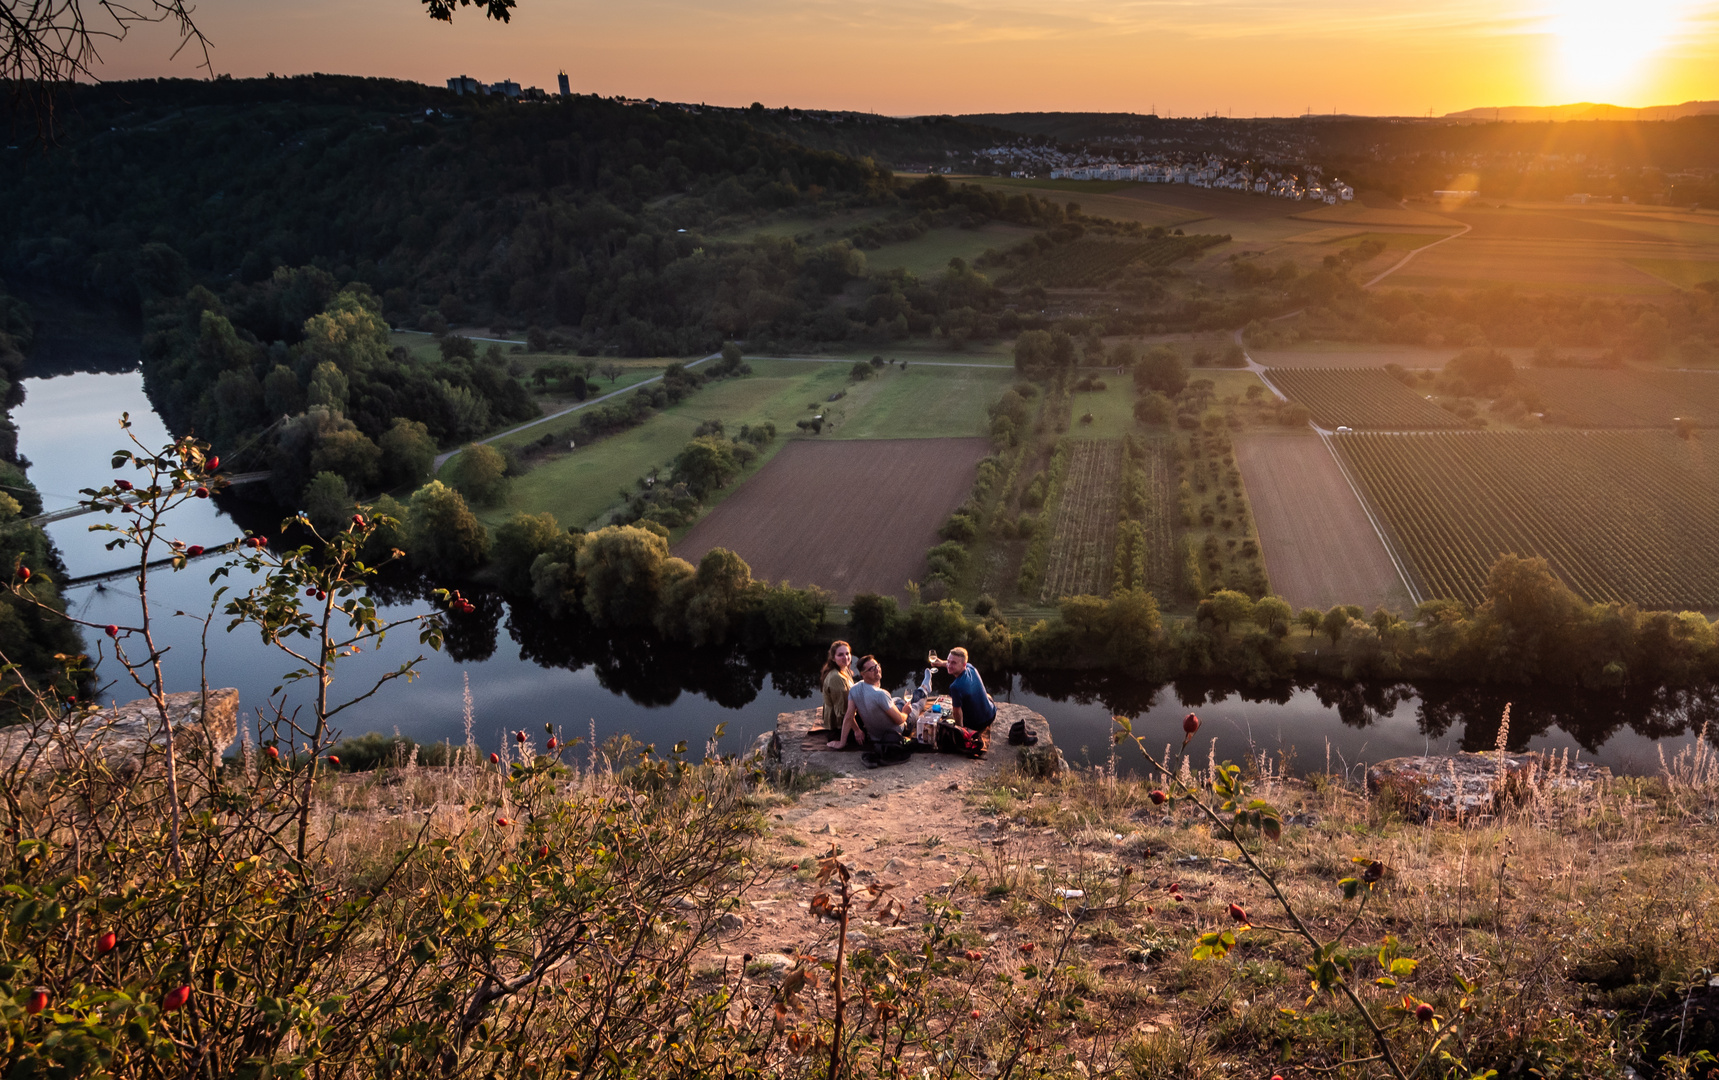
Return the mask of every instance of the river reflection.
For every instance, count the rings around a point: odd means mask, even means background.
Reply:
[[[984,673],[994,695],[1041,711],[1070,760],[1106,761],[1111,753],[1111,714],[1128,715],[1153,747],[1181,741],[1181,716],[1192,707],[1205,721],[1196,750],[1203,759],[1213,738],[1219,759],[1266,752],[1301,769],[1339,768],[1422,751],[1491,749],[1505,702],[1512,703],[1511,749],[1572,750],[1621,770],[1657,771],[1659,740],[1672,755],[1719,709],[1716,691],[1566,691],[1428,684],[1288,683],[1259,691],[1197,680],[1161,685],[1091,673]],[[594,721],[600,737],[621,731],[663,746],[681,740],[700,746],[719,723],[727,725],[726,749],[737,749],[774,725],[779,712],[814,705],[822,647],[797,655],[750,655],[737,649],[692,650],[644,637],[617,636],[478,590],[465,591],[477,610],[450,620],[444,650],[426,654],[414,682],[398,682],[340,717],[344,732],[396,731],[422,741],[464,741],[468,692],[475,738],[488,747],[503,741],[506,731],[553,722],[580,736]],[[14,418],[47,510],[75,505],[79,490],[110,477],[109,454],[122,445],[117,417],[128,411],[145,446],[157,447],[169,438],[145,397],[126,328],[108,323],[81,368],[75,307],[46,305],[39,346]],[[207,556],[182,573],[156,572],[151,582],[170,690],[195,688],[203,665],[202,620],[217,602],[209,577],[221,560]],[[105,550],[108,534],[90,532],[88,516],[56,523],[49,531],[75,581],[66,592],[75,612],[96,624],[135,622],[137,598],[130,578],[89,579],[126,566],[126,555]],[[229,634],[218,614],[207,643],[210,684],[237,686],[248,714],[264,706],[292,664],[246,627]],[[229,494],[187,505],[171,523],[171,536],[212,547],[251,530],[273,534],[282,512]],[[415,635],[400,632],[379,649],[341,662],[335,688],[351,696],[420,652]],[[430,612],[429,584],[413,575],[387,577],[375,590],[384,618],[397,619]],[[110,661],[100,668],[109,700],[139,696]],[[917,658],[885,659],[897,686],[915,679]],[[235,571],[228,590],[254,584],[242,571]],[[1118,768],[1131,769],[1138,756],[1131,751],[1118,755]],[[85,640],[92,652],[107,643],[93,632]]]

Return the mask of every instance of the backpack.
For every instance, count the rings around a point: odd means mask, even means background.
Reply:
[[[981,757],[985,752],[981,733],[959,726],[948,720],[940,720],[936,729],[936,747],[938,752],[959,754],[972,758]]]

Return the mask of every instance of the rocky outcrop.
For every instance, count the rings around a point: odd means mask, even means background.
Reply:
[[[152,746],[158,754],[165,741],[160,712],[154,700],[147,698],[46,723],[21,725],[0,731],[0,770],[57,768],[80,756],[105,760],[110,768],[122,773],[138,771]],[[209,689],[206,710],[202,691],[167,694],[167,713],[178,757],[201,756],[219,759],[236,738],[239,695],[235,688]]]
[[[1411,756],[1387,760],[1369,768],[1365,779],[1371,794],[1397,798],[1410,813],[1463,820],[1492,815],[1508,805],[1528,801],[1546,793],[1584,788],[1611,776],[1610,769],[1590,763],[1572,763],[1555,755],[1538,754],[1461,753],[1454,755]]]

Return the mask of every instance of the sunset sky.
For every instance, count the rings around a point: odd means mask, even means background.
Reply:
[[[1719,98],[1719,0],[1604,0],[1365,2],[1358,0],[1050,0],[731,0],[722,4],[684,0],[631,0],[624,4],[568,0],[521,0],[511,25],[490,24],[468,9],[450,25],[431,22],[415,0],[207,0],[197,8],[198,23],[214,41],[214,70],[239,76],[322,72],[389,76],[438,84],[455,74],[554,88],[556,71],[566,69],[576,91],[728,104],[764,103],[907,114],[1031,110],[1158,111],[1162,114],[1293,115],[1304,111],[1420,115],[1484,106],[1554,104],[1585,100],[1635,106]],[[158,29],[104,46],[103,77],[196,74],[191,59],[169,60],[175,41]]]

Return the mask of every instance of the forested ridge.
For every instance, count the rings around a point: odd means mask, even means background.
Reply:
[[[997,218],[1048,226],[1064,219],[1064,208],[1036,199],[939,184],[899,190],[890,172],[869,160],[810,148],[727,114],[586,97],[537,104],[463,98],[411,83],[333,76],[288,79],[131,82],[71,90],[63,142],[45,150],[11,149],[0,175],[0,257],[14,272],[96,292],[132,307],[183,296],[192,283],[258,285],[281,266],[315,265],[342,283],[363,282],[381,299],[384,317],[397,325],[436,321],[557,325],[576,331],[579,345],[615,347],[632,355],[686,355],[710,350],[729,337],[795,342],[847,337],[853,323],[918,313],[926,331],[947,305],[901,277],[873,285],[889,301],[876,311],[832,306],[832,298],[865,272],[865,260],[848,241],[806,249],[788,239],[713,239],[767,212],[795,207],[815,216],[859,207],[884,211],[872,242],[913,235],[937,224],[974,224]]]

